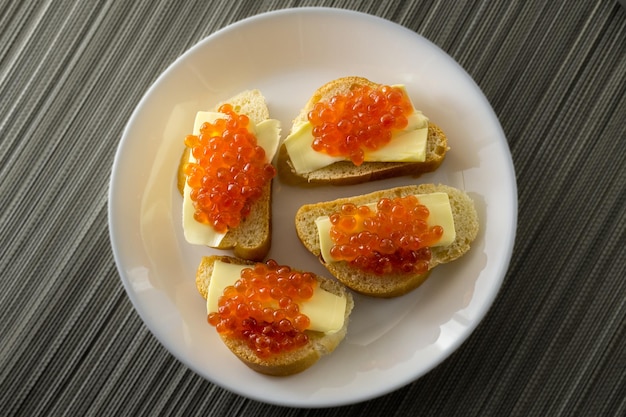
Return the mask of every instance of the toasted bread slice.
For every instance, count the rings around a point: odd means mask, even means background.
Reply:
[[[440,264],[449,262],[460,257],[468,251],[478,232],[479,226],[478,217],[473,202],[467,194],[455,188],[443,185],[423,184],[425,185],[399,187],[354,197],[337,199],[333,201],[304,205],[296,213],[295,224],[298,237],[309,251],[320,259],[329,272],[345,285],[357,292],[375,297],[395,297],[406,293],[416,288],[424,282],[433,268]],[[367,273],[352,267],[346,262],[325,262],[320,255],[320,243],[315,220],[319,217],[328,215],[339,210],[342,204],[350,202],[359,205],[376,202],[385,197],[389,198],[402,197],[413,194],[426,194],[435,192],[444,192],[448,194],[455,226],[456,234],[454,242],[447,246],[439,246],[430,248],[432,255],[427,273],[418,275],[392,274],[381,276],[371,273]]]
[[[267,254],[271,245],[271,194],[272,183],[270,182],[264,187],[262,195],[252,206],[250,213],[241,223],[238,227],[230,230],[219,244],[218,249],[232,249],[235,256],[246,259],[255,260],[262,260]],[[246,90],[227,100],[216,105],[212,111],[217,111],[222,104],[228,103],[232,105],[235,112],[247,115],[252,122],[257,124],[271,117],[264,97],[259,90]],[[186,178],[183,169],[184,165],[189,161],[190,149],[186,146],[181,156],[177,173],[177,185],[179,192],[183,195]]]
[[[281,180],[289,184],[302,184],[319,185],[324,184],[347,185],[407,175],[417,176],[423,173],[436,170],[443,161],[446,154],[449,149],[445,133],[435,124],[429,121],[426,154],[426,159],[422,162],[365,162],[358,167],[349,161],[341,161],[320,169],[307,173],[299,174],[294,170],[286,148],[283,143],[279,149],[277,167]],[[350,76],[337,79],[327,83],[316,90],[299,114],[294,120],[292,126],[307,122],[307,116],[317,102],[324,102],[339,94],[344,94],[357,87],[363,85],[376,88],[378,84],[362,77]]]
[[[342,285],[336,281],[316,275],[321,288],[336,295],[345,296],[347,300],[343,327],[337,332],[330,334],[314,331],[306,331],[309,338],[309,343],[303,347],[289,352],[278,354],[266,359],[259,358],[243,341],[230,338],[220,335],[226,346],[244,363],[253,370],[264,374],[276,376],[285,376],[301,372],[313,365],[324,355],[331,353],[345,337],[347,331],[349,316],[354,305],[351,293]],[[202,258],[196,273],[196,287],[203,298],[207,299],[209,286],[214,264],[218,260],[224,262],[245,265],[253,265],[253,262],[226,256],[208,256]]]

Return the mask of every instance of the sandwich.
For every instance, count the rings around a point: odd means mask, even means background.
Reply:
[[[185,137],[185,147],[178,168],[177,186],[183,198],[183,227],[185,238],[190,244],[201,245],[219,249],[232,249],[235,256],[252,260],[262,260],[268,252],[271,244],[271,192],[273,179],[277,172],[271,162],[276,152],[280,137],[280,121],[271,118],[263,95],[257,89],[242,92],[225,102],[220,103],[210,111],[201,111],[197,113],[192,134]]]
[[[331,353],[345,337],[353,304],[352,295],[345,287],[334,280],[306,272],[299,271],[271,260],[264,262],[253,262],[227,256],[213,256],[202,257],[196,273],[196,286],[199,292],[207,301],[207,320],[210,326],[214,326],[225,346],[246,365],[259,373],[276,376],[285,376],[301,372],[313,365],[324,355]]]
[[[415,109],[404,85],[381,85],[362,77],[350,76],[333,80],[318,88],[294,120],[290,132],[279,149],[277,167],[281,180],[289,184],[310,185],[330,184],[346,185],[407,175],[415,176],[438,169],[449,149],[445,133],[420,111]]]
[[[405,294],[421,285],[436,266],[459,258],[468,252],[479,231],[479,220],[473,201],[466,193],[458,189],[443,185],[423,184],[392,188],[363,195],[304,205],[298,209],[295,218],[295,226],[298,237],[307,250],[317,257],[332,275],[345,286],[361,294],[378,297],[393,297]]]

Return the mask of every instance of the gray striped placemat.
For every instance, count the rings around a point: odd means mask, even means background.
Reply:
[[[352,416],[363,415],[484,416],[488,415],[595,416],[626,416],[626,11],[615,1],[392,1],[226,1],[0,1],[0,366],[1,415],[301,415]],[[242,398],[200,378],[171,356],[148,331],[127,299],[114,264],[107,229],[107,190],[114,154],[127,120],[144,93],[164,69],[196,42],[230,23],[266,11],[310,5],[348,8],[387,18],[421,34],[451,55],[470,73],[489,99],[507,135],[517,174],[519,198],[519,227],[511,266],[493,308],[469,340],[445,362],[418,381],[385,396],[351,406],[314,410],[284,408]]]

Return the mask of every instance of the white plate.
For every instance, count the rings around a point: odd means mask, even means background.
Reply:
[[[412,382],[444,360],[469,336],[492,304],[508,267],[516,231],[517,203],[515,175],[507,143],[496,116],[478,87],[459,65],[426,39],[394,23],[368,15],[336,9],[300,8],[263,14],[235,23],[203,40],[174,62],[146,93],[128,123],[115,158],[110,186],[109,225],[115,259],[128,296],[152,333],[177,358],[201,376],[233,392],[265,402],[291,406],[316,407],[342,405],[376,397]],[[332,79],[347,75],[360,75],[385,84],[404,83],[416,106],[447,132],[451,149],[438,171],[418,178],[402,178],[348,187],[335,187],[303,190],[275,182],[273,245],[269,256],[279,262],[320,273],[327,272],[298,242],[293,225],[294,212],[300,204],[415,182],[443,183],[463,189],[475,200],[482,228],[470,252],[458,261],[437,268],[426,283],[408,295],[389,301],[358,296],[346,338],[336,351],[299,375],[281,378],[263,376],[248,369],[229,352],[206,321],[205,303],[195,290],[194,273],[200,257],[213,251],[188,245],[183,238],[181,224],[181,198],[175,188],[175,176],[184,136],[191,131],[195,114],[245,89],[258,88],[266,95],[272,116],[280,120],[286,134],[292,119],[317,87]]]

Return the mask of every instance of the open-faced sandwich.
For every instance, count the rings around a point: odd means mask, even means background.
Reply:
[[[462,191],[449,186],[429,184],[425,185],[397,187],[364,195],[305,205],[296,212],[295,226],[299,238],[307,249],[319,258],[328,271],[342,283],[357,292],[372,296],[389,297],[402,295],[421,285],[437,265],[455,260],[466,253],[477,235],[479,226],[477,213],[470,197]]]
[[[324,355],[333,352],[346,335],[349,316],[353,307],[352,295],[339,282],[310,273],[299,271],[270,260],[263,263],[256,263],[226,256],[208,256],[202,258],[196,274],[196,286],[199,292],[207,301],[208,323],[215,327],[222,341],[239,359],[252,369],[263,374],[282,376],[298,373],[310,367]]]
[[[271,162],[276,152],[280,137],[280,122],[270,118],[265,99],[257,89],[241,93],[223,103],[218,104],[212,111],[201,111],[197,113],[192,134],[185,137],[185,148],[178,168],[178,187],[183,197],[183,226],[185,238],[189,243],[221,249],[233,249],[235,255],[244,259],[261,260],[268,254],[271,242],[271,196],[272,180],[277,173]]]
[[[280,147],[277,166],[282,180],[292,184],[327,184],[346,185],[405,175],[416,175],[435,170],[442,162],[448,149],[447,138],[440,128],[414,107],[403,85],[380,85],[362,77],[351,76],[337,79],[327,83],[316,90],[294,121],[289,134]]]

